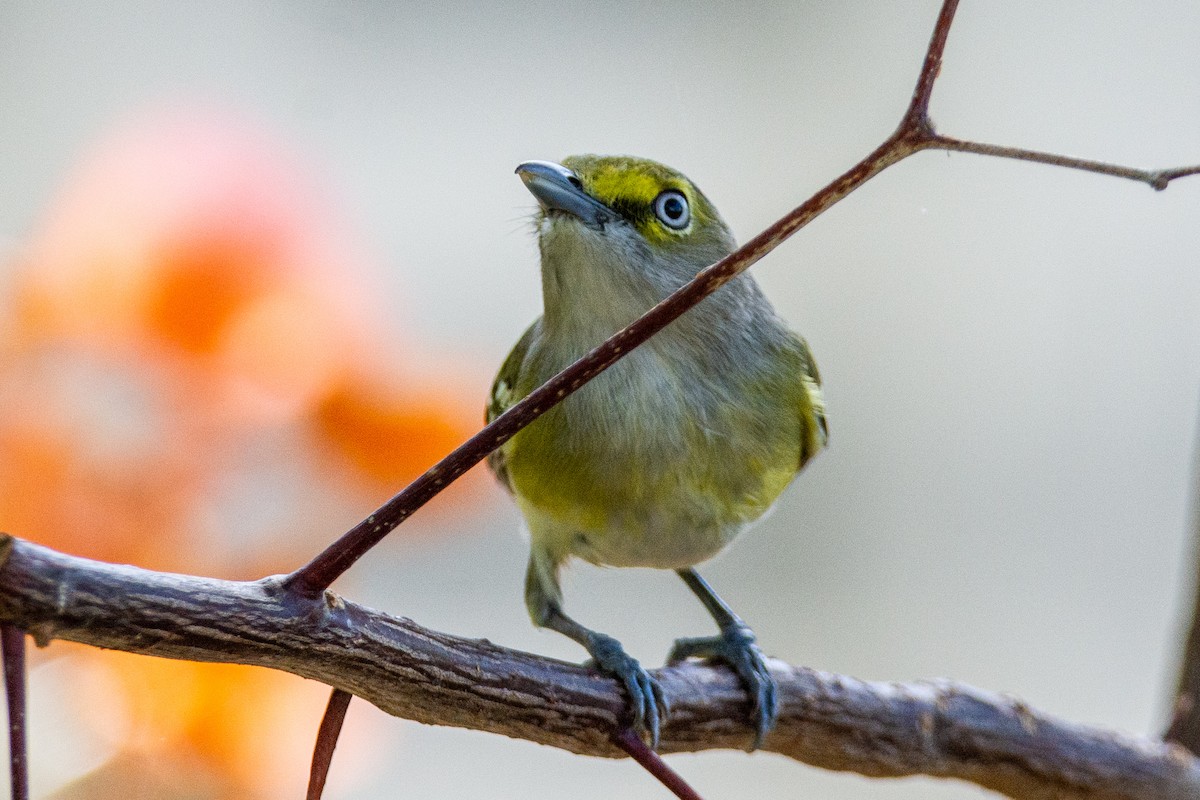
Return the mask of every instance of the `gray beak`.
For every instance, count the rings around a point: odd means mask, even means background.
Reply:
[[[515,171],[546,212],[561,212],[572,215],[591,227],[601,229],[609,222],[615,219],[615,213],[606,206],[586,193],[579,179],[572,171],[557,163],[542,161],[528,161],[519,165]]]

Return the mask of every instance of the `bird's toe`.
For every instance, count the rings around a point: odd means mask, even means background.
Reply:
[[[669,706],[660,685],[641,665],[637,660],[627,654],[618,641],[604,634],[593,634],[587,645],[593,664],[596,668],[613,676],[623,685],[629,698],[633,729],[649,737],[652,748],[657,749],[661,726],[669,711]]]
[[[691,657],[724,661],[733,669],[745,687],[749,696],[756,735],[751,750],[760,748],[775,723],[779,713],[778,687],[766,664],[766,660],[751,629],[742,623],[727,627],[719,636],[681,639],[676,641],[668,657],[668,663],[673,664]]]

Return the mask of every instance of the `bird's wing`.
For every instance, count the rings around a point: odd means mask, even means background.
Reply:
[[[807,343],[798,336],[794,336],[800,358],[800,382],[803,390],[800,394],[801,445],[799,462],[796,469],[800,469],[828,443],[828,426],[819,372]]]
[[[506,411],[523,397],[517,390],[520,373],[530,346],[536,335],[540,322],[540,317],[524,333],[506,358],[496,376],[485,411],[485,423],[490,423]],[[504,487],[512,493],[512,486],[508,473],[504,447],[499,447],[488,456],[488,465]]]

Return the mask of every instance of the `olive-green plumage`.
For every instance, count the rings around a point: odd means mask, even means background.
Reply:
[[[574,555],[596,564],[686,569],[713,556],[769,508],[801,467],[826,444],[827,432],[819,376],[807,345],[778,317],[751,277],[739,276],[515,436],[491,456],[490,466],[516,499],[532,535],[527,601],[535,623],[562,630],[590,648],[587,631],[563,614],[557,572],[564,561]],[[577,156],[558,165],[532,161],[517,170],[541,205],[536,220],[542,265],[544,314],[523,335],[500,369],[486,414],[489,421],[734,248],[733,236],[709,200],[683,175],[652,161],[628,157]]]

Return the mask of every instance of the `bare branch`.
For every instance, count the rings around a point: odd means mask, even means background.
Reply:
[[[934,28],[908,109],[900,125],[900,130],[915,130],[925,127],[928,123],[928,110],[932,95],[934,84],[941,71],[943,54],[958,5],[958,0],[945,0],[937,18]]]
[[[8,713],[10,782],[12,800],[28,800],[29,792],[27,753],[25,633],[17,627],[9,624],[0,624],[0,647],[2,651],[5,689]]]
[[[306,800],[321,800],[338,739],[352,696],[344,690],[335,688],[332,692],[317,735],[306,795]]]
[[[613,736],[614,743],[623,750],[641,766],[681,800],[703,800],[697,792],[648,745],[629,727],[622,727]]]
[[[1145,170],[1102,162],[1019,148],[1009,147],[970,141],[934,134],[927,146],[932,149],[966,152],[1064,167],[1142,182],[1159,191],[1166,189],[1171,180],[1200,173],[1200,165],[1160,170]]]
[[[367,700],[388,713],[422,722],[489,731],[594,756],[622,756],[610,733],[622,725],[626,703],[615,681],[583,667],[425,629],[408,620],[372,611],[328,593],[307,601],[284,589],[279,576],[249,583],[167,574],[69,556],[7,536],[0,543],[0,620],[26,629],[40,645],[57,638],[166,658],[239,663],[275,668],[323,682]],[[1179,747],[1056,720],[1009,698],[946,682],[902,684],[872,683],[772,661],[781,696],[781,719],[763,748],[816,766],[880,777],[922,774],[965,780],[1017,797],[1089,800],[1180,800],[1200,796],[1200,762]],[[736,677],[723,667],[689,663],[655,671],[673,709],[660,743],[664,753],[748,747],[755,736],[745,717],[745,696]]]
[[[946,0],[935,28],[908,112],[893,136],[826,187],[725,258],[701,271],[697,276],[639,318],[535,390],[477,433],[285,580],[288,590],[312,598],[328,587],[355,562],[430,499],[530,423],[563,400],[753,264],[837,202],[889,166],[927,146],[930,136],[926,111],[958,0]]]

